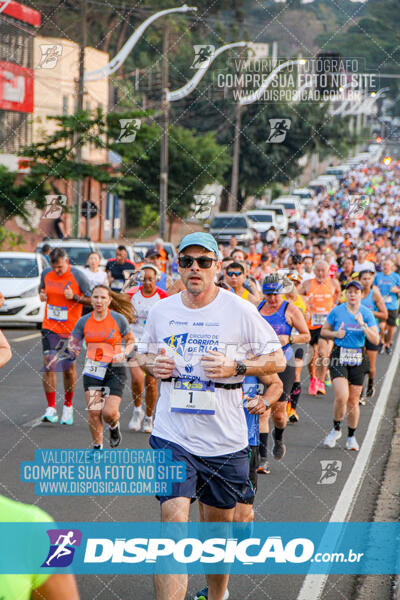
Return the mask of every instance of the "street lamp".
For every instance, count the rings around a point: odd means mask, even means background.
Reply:
[[[233,48],[244,47],[250,46],[251,42],[239,42],[227,44],[217,49],[209,59],[206,66],[198,69],[193,77],[182,87],[177,90],[170,92],[167,87],[163,91],[163,117],[161,156],[160,177],[160,237],[165,238],[168,200],[168,132],[169,122],[169,106],[170,102],[183,99],[195,90],[214,60],[224,52]]]
[[[103,67],[94,71],[89,72],[85,72],[84,79],[86,81],[93,81],[101,79],[110,75],[119,69],[139,40],[149,25],[159,18],[168,14],[177,13],[185,13],[191,11],[197,11],[197,7],[188,7],[186,4],[180,7],[162,10],[152,15],[141,24],[133,33],[112,61]]]

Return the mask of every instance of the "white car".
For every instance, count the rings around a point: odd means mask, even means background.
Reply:
[[[269,211],[275,212],[278,231],[280,235],[286,235],[289,228],[289,221],[286,212],[286,208],[282,205],[265,205],[265,209]]]
[[[277,198],[272,201],[272,205],[277,204],[285,207],[286,213],[289,221],[289,225],[296,225],[297,221],[302,217],[303,211],[298,197],[296,196],[286,195],[288,196],[281,196]]]
[[[97,242],[96,245],[97,250],[99,250],[102,256],[101,265],[104,268],[108,260],[115,258],[117,249],[119,245],[124,245],[127,251],[127,255],[128,260],[136,263],[138,261],[131,246],[127,244],[115,242]]]
[[[245,213],[250,220],[253,228],[263,237],[266,232],[273,226],[277,231],[279,230],[278,226],[275,212],[267,210],[250,210]]]
[[[58,247],[64,248],[68,255],[69,261],[72,266],[76,266],[81,268],[85,268],[86,262],[89,255],[92,251],[98,251],[101,256],[101,251],[99,251],[95,243],[90,240],[82,238],[68,238],[64,239],[51,239],[45,240],[39,243],[35,251],[39,252],[44,244],[49,244],[52,249]]]
[[[318,201],[315,197],[315,196],[314,192],[310,189],[306,188],[299,188],[292,191],[291,194],[292,195],[296,196],[300,199],[302,207],[305,207],[306,203],[305,201],[307,201],[307,205],[313,204],[311,205],[316,206],[314,207],[318,206]]]
[[[5,299],[3,306],[0,309],[0,324],[11,323],[31,323],[39,325],[43,322],[44,315],[45,303],[41,302],[38,291],[42,271],[49,266],[48,265],[45,258],[38,253],[28,252],[0,252],[0,289]]]

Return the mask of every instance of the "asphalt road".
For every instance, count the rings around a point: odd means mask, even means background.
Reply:
[[[73,427],[46,424],[36,425],[46,406],[41,384],[40,372],[42,360],[40,334],[33,329],[10,329],[3,330],[12,345],[13,359],[0,372],[1,395],[0,412],[0,492],[20,501],[34,503],[50,513],[57,521],[157,521],[159,517],[158,501],[150,497],[35,497],[32,484],[19,482],[19,462],[32,459],[36,448],[84,448],[91,447],[81,379],[78,383],[75,404],[75,423]],[[295,425],[289,425],[285,434],[287,454],[280,463],[271,459],[271,474],[259,477],[259,487],[255,504],[256,521],[328,521],[358,454],[344,451],[345,434],[335,450],[324,449],[321,442],[331,427],[333,394],[330,389],[325,397],[309,397],[303,391],[298,410],[301,421]],[[372,521],[374,506],[392,436],[392,422],[399,399],[400,376],[396,375],[385,414],[379,429],[372,455],[364,474],[364,480],[354,505],[350,521]],[[133,599],[144,600],[154,597],[151,576],[107,576],[87,575],[78,577],[81,598],[85,600]],[[232,576],[229,585],[232,599],[267,600],[297,600],[304,576],[267,575],[261,576]],[[347,600],[353,597],[358,582],[355,576],[330,576],[321,597],[325,600]],[[124,448],[148,448],[148,435],[140,433],[129,433],[127,426],[131,413],[130,393],[126,388],[121,409],[121,420]],[[320,460],[340,460],[343,465],[334,484],[320,486],[321,469]],[[361,417],[357,437],[359,442],[363,442],[378,393],[374,399],[361,409]],[[378,392],[389,366],[390,357],[379,355],[377,367]],[[189,594],[204,586],[202,576],[190,576],[189,581]],[[57,404],[61,407],[63,400],[61,380],[58,387]],[[198,521],[197,507],[193,504],[191,518]],[[305,369],[303,389],[308,386],[308,376]]]

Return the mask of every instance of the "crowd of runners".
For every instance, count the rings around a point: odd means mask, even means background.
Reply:
[[[73,426],[73,398],[82,396],[76,381],[83,383],[93,450],[102,451],[104,423],[108,426],[109,446],[120,447],[123,431],[132,446],[136,431],[150,434],[150,446],[155,449],[171,448],[174,460],[186,461],[187,481],[173,484],[171,497],[160,497],[162,520],[187,521],[191,501],[198,499],[202,521],[251,521],[254,517],[252,506],[257,485],[257,475],[270,473],[268,447],[277,461],[287,453],[284,433],[288,423],[301,428],[301,395],[323,396],[332,386],[334,398],[332,424],[328,424],[323,446],[334,448],[347,421],[346,450],[359,451],[356,435],[361,406],[374,397],[377,354],[391,355],[396,326],[400,293],[400,218],[396,211],[400,193],[398,163],[390,166],[360,165],[346,175],[335,193],[320,193],[316,209],[310,208],[284,237],[271,228],[263,240],[257,233],[248,248],[241,248],[235,238],[220,246],[210,234],[199,232],[186,235],[178,245],[176,263],[171,265],[160,241],[146,253],[145,262],[138,266],[129,261],[123,244],[102,271],[97,253],[91,253],[86,270],[70,266],[65,250],[54,248],[49,255],[50,267],[41,275],[40,296],[46,307],[42,330],[44,361],[42,377],[47,406],[41,421],[56,424],[59,418],[56,403],[57,376],[62,373],[65,397],[59,424]],[[155,580],[158,600],[184,597],[185,575],[157,575]],[[197,598],[226,599],[228,575],[211,575]],[[127,380],[131,380],[132,416],[129,422],[120,424],[120,403]],[[85,351],[84,370],[77,375],[77,355]]]

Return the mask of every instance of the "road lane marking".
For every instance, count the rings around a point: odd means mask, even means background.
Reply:
[[[359,452],[354,464],[333,511],[329,522],[345,522],[352,510],[366,473],[366,469],[380,424],[384,414],[399,360],[400,346],[400,336],[399,334],[376,404],[370,419],[369,425]],[[320,600],[322,593],[327,582],[329,574],[308,574],[304,579],[302,586],[298,595],[297,600]],[[324,536],[321,542],[321,546],[324,541]]]
[[[23,424],[23,427],[29,427],[33,428],[38,426],[42,423],[41,418],[37,418],[33,420]]]
[[[36,333],[23,336],[19,337],[9,340],[11,343],[23,341],[36,338],[41,336],[41,334],[40,332],[36,332]]]

